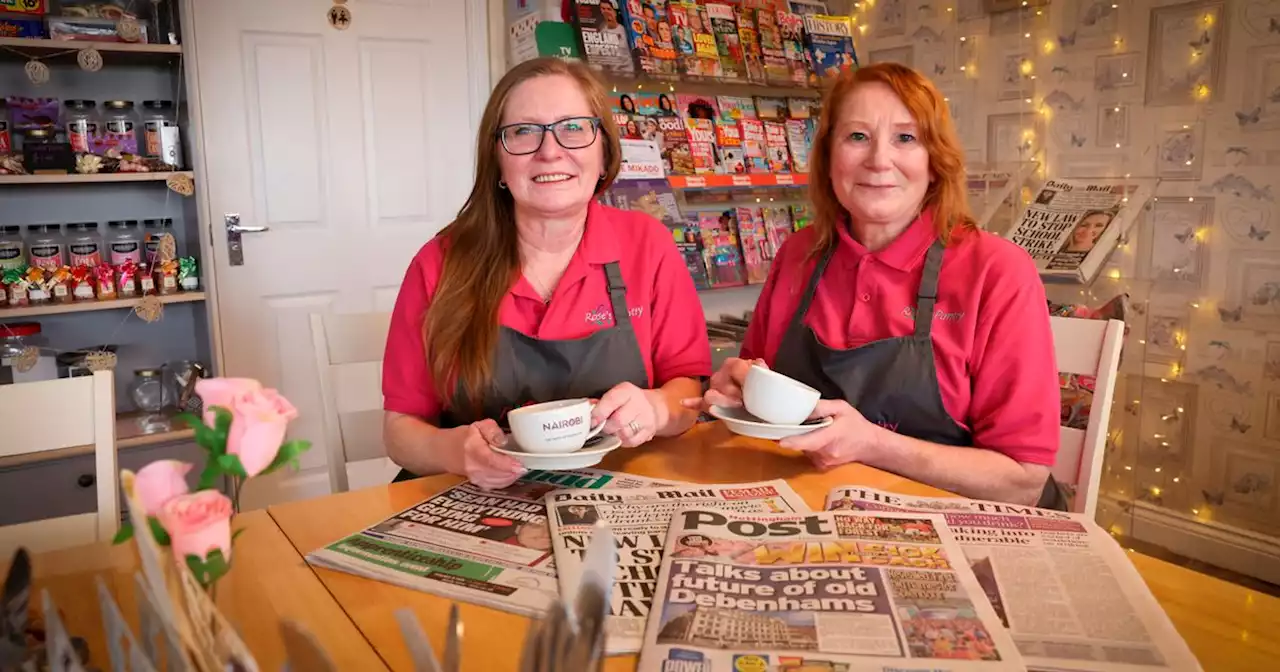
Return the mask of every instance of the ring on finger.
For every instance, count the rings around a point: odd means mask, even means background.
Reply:
[[[637,435],[643,430],[643,426],[639,423],[634,420],[628,423],[627,427],[632,435]]]

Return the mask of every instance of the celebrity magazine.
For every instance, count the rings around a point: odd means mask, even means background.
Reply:
[[[658,481],[627,474],[587,468],[554,472],[533,469],[509,488],[488,492],[469,482],[460,483],[373,526],[346,537],[307,555],[310,564],[523,615],[539,615],[559,594],[543,498],[549,491],[565,488],[592,490],[680,485],[669,481]]]
[[[695,485],[610,491],[575,489],[557,490],[546,495],[552,541],[562,591],[578,584],[583,565],[583,558],[597,521],[604,521],[617,539],[619,556],[606,631],[606,651],[611,654],[636,652],[640,650],[656,583],[668,526],[677,510],[691,506],[711,507],[725,512],[808,512],[809,508],[784,480],[724,485]]]
[[[1089,518],[1076,514],[978,500],[906,496],[859,486],[833,488],[827,499],[828,510],[903,511],[932,511],[940,513],[954,534],[980,584],[1031,671],[1149,672],[1200,669],[1196,660],[1119,545]]]
[[[877,671],[1024,670],[1022,660],[941,516],[928,513],[851,511],[787,514],[749,514],[699,507],[683,509],[672,518],[638,669],[643,672],[773,670]]]
[[[1007,235],[1010,240],[1024,249],[1032,256],[1043,279],[1087,283],[1091,282],[1117,244],[1128,232],[1147,201],[1153,196],[1158,179],[1048,180],[1038,189]]]

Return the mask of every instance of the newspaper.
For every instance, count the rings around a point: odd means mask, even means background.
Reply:
[[[1003,235],[1012,223],[1013,215],[1006,212],[1017,208],[1014,202],[1015,188],[1020,185],[1016,175],[1008,169],[998,170],[971,170],[966,175],[967,196],[969,206],[979,228],[989,231],[998,235]]]
[[[550,491],[568,487],[589,490],[635,488],[679,484],[624,474],[586,468],[556,472],[532,470],[511,486],[499,491],[486,491],[469,482],[453,486],[373,526],[343,538],[306,556],[310,564],[524,615],[538,615],[559,596],[543,497]]]
[[[876,511],[925,510],[942,512],[1001,621],[1008,628],[1030,670],[1122,671],[1197,670],[1200,666],[1118,544],[1094,522],[1083,515],[977,500],[904,496],[860,486],[835,488],[828,494],[827,509]]]
[[[618,539],[619,556],[606,631],[606,649],[609,654],[639,652],[650,609],[668,526],[672,517],[679,509],[690,506],[714,507],[726,511],[757,512],[808,512],[809,508],[798,494],[783,480],[725,485],[694,485],[637,489],[609,492],[579,489],[557,490],[546,495],[552,543],[559,570],[561,590],[578,583],[584,554],[597,521],[603,521]]]
[[[927,513],[846,511],[783,515],[730,513],[710,508],[683,509],[673,517],[638,669],[646,672],[772,670],[930,670],[1024,670],[1022,660],[940,515]]]
[[[1050,180],[1034,191],[1031,200],[1007,235],[1010,240],[1024,249],[1032,256],[1043,278],[1075,281],[1085,283],[1091,282],[1120,239],[1127,234],[1140,211],[1153,194],[1157,179]]]

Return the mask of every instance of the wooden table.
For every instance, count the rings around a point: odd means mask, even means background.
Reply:
[[[289,618],[303,625],[324,642],[341,670],[386,670],[386,666],[327,591],[265,511],[253,511],[236,516],[235,528],[244,530],[234,545],[233,569],[217,586],[216,600],[222,613],[234,624],[263,670],[280,670],[286,658],[279,622]],[[114,546],[102,543],[36,555],[33,559],[35,581],[32,602],[41,605],[41,590],[48,589],[56,605],[61,609],[69,631],[88,640],[92,665],[104,670],[110,667],[97,597],[96,577],[101,576],[132,625],[138,625],[133,573],[139,568],[133,545]]]
[[[847,465],[825,472],[816,471],[804,457],[779,448],[773,443],[734,436],[717,423],[700,425],[679,439],[656,441],[642,448],[612,452],[600,467],[654,477],[712,483],[739,482],[785,478],[813,509],[822,509],[826,493],[834,486],[857,483],[907,494],[943,495],[939,490],[863,465]],[[1280,657],[1280,600],[1149,558],[1134,555],[1135,563],[1206,670],[1256,670]],[[304,554],[380,521],[461,480],[453,475],[435,477],[270,507],[270,514],[299,552]],[[450,600],[339,572],[316,568],[316,575],[382,658],[393,670],[411,670],[410,660],[392,613],[402,607],[412,607],[437,650],[442,650]],[[459,607],[465,627],[462,656],[465,670],[514,670],[529,620],[512,614],[463,603]],[[635,656],[609,658],[607,671],[635,670]]]

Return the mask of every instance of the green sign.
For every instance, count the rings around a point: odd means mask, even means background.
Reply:
[[[579,51],[575,32],[570,24],[564,22],[550,21],[540,21],[535,28],[535,39],[539,56],[551,56],[569,60],[580,60],[581,56]]]

